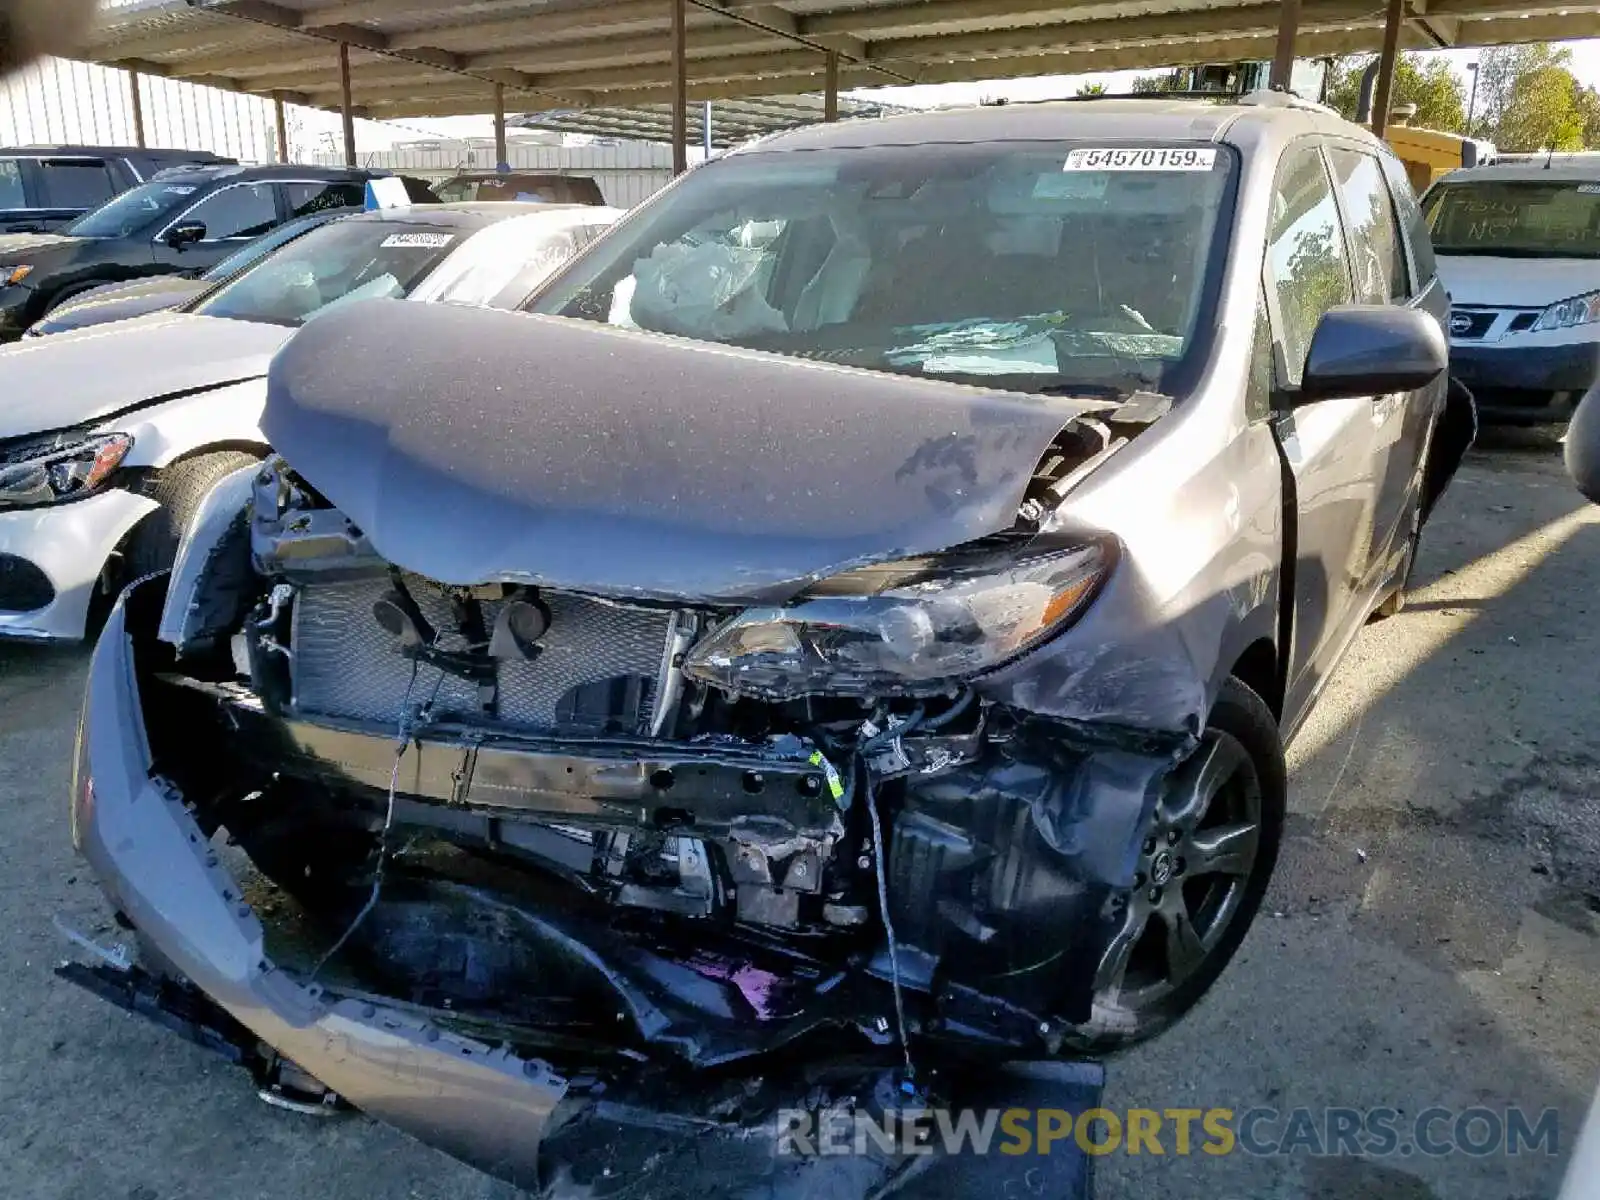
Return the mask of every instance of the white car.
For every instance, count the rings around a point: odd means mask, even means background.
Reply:
[[[270,450],[258,426],[266,391],[265,374],[274,354],[304,322],[352,300],[382,296],[513,308],[569,256],[617,219],[621,210],[600,207],[489,203],[421,206],[351,216],[313,231],[181,309],[21,343],[0,350],[0,638],[71,640],[84,638],[98,597],[112,597],[125,581],[170,565],[180,536],[213,483]]]
[[[1474,393],[1483,421],[1516,424],[1567,420],[1578,399],[1600,378],[1600,155],[1508,162],[1450,172],[1422,200],[1438,261],[1438,273],[1451,297],[1451,372]]]

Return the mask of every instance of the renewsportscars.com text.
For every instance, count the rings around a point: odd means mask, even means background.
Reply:
[[[857,1111],[782,1110],[778,1116],[778,1153],[789,1155],[913,1154],[1048,1155],[1054,1151],[1106,1155],[1286,1155],[1372,1157],[1407,1156],[1559,1154],[1559,1120],[1555,1110],[1430,1107],[1410,1115],[1393,1108],[1255,1108],[1239,1111],[1230,1108],[1090,1109],[1079,1115],[1063,1109],[917,1109],[871,1115]]]

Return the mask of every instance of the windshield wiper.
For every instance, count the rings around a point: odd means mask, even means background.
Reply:
[[[1029,389],[1036,394],[1048,396],[1060,396],[1120,400],[1134,389],[1108,384],[1075,384],[1063,383],[1046,385]]]
[[[1028,389],[1038,395],[1075,397],[1122,401],[1137,393],[1151,391],[1157,388],[1159,378],[1151,376],[1140,375],[1131,377],[1127,383],[1089,383],[1065,382],[1044,385]]]

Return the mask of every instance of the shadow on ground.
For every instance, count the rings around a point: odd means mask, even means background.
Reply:
[[[1163,1040],[1111,1066],[1112,1105],[1398,1109],[1401,1128],[1429,1107],[1558,1110],[1567,1143],[1576,1137],[1600,1066],[1600,703],[1589,605],[1600,581],[1600,513],[1585,510],[1548,447],[1474,454],[1425,539],[1413,606],[1365,631],[1291,752],[1293,810],[1283,855],[1264,913],[1228,976],[1195,1016]],[[1109,1158],[1100,1176],[1105,1199],[1154,1194],[1277,1197],[1490,1198],[1552,1196],[1567,1153],[1426,1158],[1402,1146],[1384,1160],[1294,1155],[1214,1159]]]

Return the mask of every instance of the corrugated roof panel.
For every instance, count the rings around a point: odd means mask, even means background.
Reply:
[[[381,58],[421,68],[403,76],[357,65],[355,89],[371,95],[370,114],[383,118],[487,111],[495,83],[505,86],[509,105],[542,109],[648,107],[670,99],[670,7],[666,0],[143,0],[114,0],[100,10],[98,29],[81,57],[193,80],[221,77],[243,91],[271,92],[290,76],[313,104],[336,106],[340,83],[333,49],[341,40]],[[852,88],[1116,70],[1271,57],[1281,6],[1264,0],[784,0],[757,5],[688,0],[688,71],[692,98],[730,99],[767,94],[787,95],[819,88],[828,53],[839,57],[841,87]],[[1600,35],[1600,0],[1564,0],[1560,6],[1525,0],[1430,0],[1424,14],[1410,13],[1402,45],[1430,48],[1443,36],[1463,46]],[[1377,0],[1303,0],[1298,54],[1304,57],[1377,49],[1386,7]]]

